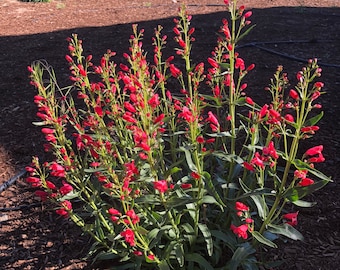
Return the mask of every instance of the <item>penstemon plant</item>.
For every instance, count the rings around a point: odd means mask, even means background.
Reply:
[[[236,51],[238,43],[252,28],[249,18],[253,14],[235,1],[224,0],[231,17],[223,20],[215,49],[207,59],[208,69],[203,62],[194,65],[190,59],[195,29],[190,26],[191,18],[182,5],[173,30],[177,44],[176,54],[184,63],[184,70],[177,67],[173,55],[165,59],[162,53],[168,38],[162,34],[162,26],[157,26],[153,40],[153,59],[149,61],[142,45],[143,31],[133,24],[129,53],[124,53],[125,63],[114,63],[115,52],[108,51],[96,66],[92,61],[92,56],[83,56],[82,41],[75,35],[68,39],[70,54],[65,57],[70,67],[72,86],[59,88],[53,69],[46,63],[39,61],[29,66],[32,82],[38,92],[34,99],[38,109],[37,115],[42,121],[34,123],[41,127],[47,143],[44,148],[54,154],[54,161],[41,163],[36,156],[27,170],[30,174],[26,181],[39,188],[35,193],[44,201],[48,201],[55,205],[56,213],[71,220],[95,240],[89,254],[96,259],[112,260],[112,269],[257,269],[266,262],[259,260],[258,252],[263,246],[276,247],[275,240],[282,237],[302,240],[302,236],[296,229],[298,212],[288,213],[284,206],[293,204],[299,207],[309,207],[314,204],[301,199],[324,186],[331,180],[316,169],[314,165],[324,161],[322,145],[311,147],[304,154],[299,151],[299,144],[312,136],[319,128],[316,124],[322,118],[321,105],[315,101],[320,96],[323,83],[317,80],[322,73],[315,60],[311,60],[297,75],[297,85],[292,89],[280,65],[266,90],[273,96],[270,104],[258,105],[246,93],[245,76],[255,68],[254,64],[247,65]]]

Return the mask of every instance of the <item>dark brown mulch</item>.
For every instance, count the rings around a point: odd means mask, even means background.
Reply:
[[[63,56],[67,53],[65,39],[73,33],[78,33],[83,40],[86,54],[93,54],[97,60],[109,47],[120,55],[127,49],[132,22],[139,22],[140,26],[146,29],[145,45],[149,44],[153,29],[159,24],[164,25],[164,32],[171,36],[173,24],[171,18],[175,16],[178,5],[171,0],[127,1],[101,0],[94,1],[60,0],[45,4],[25,3],[13,0],[2,0],[0,4],[0,91],[0,184],[18,174],[30,160],[32,155],[44,156],[40,146],[42,139],[38,128],[31,126],[35,113],[33,102],[34,91],[29,84],[26,66],[36,59],[45,59],[54,67],[61,82],[68,83],[68,68]],[[306,59],[317,57],[323,70],[326,94],[321,97],[325,116],[321,124],[321,129],[312,141],[313,145],[324,144],[326,161],[321,169],[335,181],[308,199],[317,201],[316,208],[300,210],[298,229],[305,235],[305,241],[281,243],[282,250],[269,252],[271,259],[285,259],[287,263],[280,269],[337,269],[340,264],[340,201],[338,195],[340,191],[338,180],[340,159],[339,155],[340,145],[339,133],[340,111],[339,105],[340,71],[340,5],[337,0],[285,1],[246,0],[246,6],[254,7],[252,20],[257,26],[249,36],[243,41],[239,51],[247,63],[256,63],[256,69],[248,78],[248,92],[258,101],[264,100],[264,89],[279,63],[285,67],[292,81]],[[56,217],[47,206],[38,204],[32,194],[32,190],[20,177],[13,186],[0,193],[0,268],[5,269],[75,269],[92,268],[88,263],[80,260],[85,255],[88,240],[80,231],[67,221]],[[193,51],[197,61],[207,57],[215,44],[216,32],[225,13],[222,0],[187,1],[189,13],[196,14],[192,23],[196,28],[197,41]],[[165,51],[170,55],[173,51]]]

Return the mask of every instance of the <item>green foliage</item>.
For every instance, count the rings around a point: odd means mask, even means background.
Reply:
[[[205,68],[204,63],[192,64],[191,57],[194,29],[191,25],[191,18],[183,6],[175,23],[176,54],[182,59],[184,68],[180,69],[173,63],[174,57],[164,58],[163,50],[167,39],[160,26],[155,29],[153,59],[148,59],[142,45],[143,31],[133,24],[129,53],[123,55],[125,59],[122,63],[115,63],[115,53],[109,50],[96,65],[91,55],[83,56],[82,41],[75,35],[68,39],[70,55],[65,56],[70,68],[72,84],[64,88],[59,87],[53,69],[46,62],[36,61],[30,68],[32,82],[38,92],[34,100],[38,108],[37,116],[42,120],[34,123],[41,128],[48,144],[44,147],[54,155],[54,161],[42,162],[36,157],[27,169],[30,175],[26,180],[38,189],[36,195],[55,204],[57,214],[70,219],[94,239],[89,255],[96,260],[110,260],[116,269],[258,269],[257,252],[262,245],[276,249],[275,241],[282,236],[301,241],[302,235],[295,229],[298,213],[285,213],[285,206],[290,203],[307,208],[314,204],[300,200],[326,185],[331,180],[316,169],[316,165],[324,160],[322,146],[312,147],[301,155],[298,145],[313,135],[319,128],[315,125],[322,117],[323,113],[313,113],[321,108],[316,102],[323,84],[315,81],[321,74],[316,60],[312,60],[297,74],[298,82],[287,94],[288,78],[282,67],[278,68],[267,91],[272,95],[272,102],[261,106],[253,101],[246,92],[247,84],[242,82],[255,65],[247,66],[236,50],[237,43],[249,30],[251,11],[246,12],[234,0],[228,2],[229,20],[224,20],[220,30],[222,34],[212,55],[207,60],[209,67]],[[207,94],[209,87],[213,94]]]

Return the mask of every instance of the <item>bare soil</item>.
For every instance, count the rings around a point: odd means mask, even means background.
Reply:
[[[43,140],[38,129],[31,124],[35,119],[35,107],[33,103],[34,89],[30,86],[26,67],[34,60],[45,59],[54,67],[61,84],[68,84],[68,68],[64,58],[67,51],[66,38],[76,32],[83,41],[86,54],[92,54],[96,60],[109,48],[121,55],[127,49],[132,23],[138,23],[146,32],[144,43],[148,50],[154,27],[160,24],[164,26],[164,32],[171,36],[173,25],[172,18],[176,16],[180,1],[170,0],[127,1],[119,0],[53,0],[49,3],[29,3],[13,0],[1,0],[0,5],[0,193],[0,269],[104,269],[104,266],[91,266],[90,262],[82,260],[90,244],[87,237],[81,235],[81,231],[66,220],[58,218],[46,205],[42,205],[33,197],[33,191],[21,176],[24,166],[29,164],[32,155],[44,156],[41,145]],[[340,2],[336,0],[245,0],[241,2],[253,11],[252,21],[257,26],[242,42],[239,52],[248,64],[256,63],[256,70],[247,78],[249,93],[257,102],[265,99],[264,89],[278,65],[283,65],[293,82],[296,72],[311,58],[318,58],[322,68],[326,94],[321,97],[325,116],[321,124],[321,129],[312,140],[313,145],[323,144],[326,161],[320,168],[335,181],[308,199],[318,203],[313,209],[300,209],[298,229],[304,234],[305,240],[300,242],[290,241],[281,244],[281,249],[268,252],[268,259],[286,260],[279,269],[293,270],[318,269],[338,269],[340,262],[340,189],[339,185],[340,159],[340,124]],[[227,16],[223,0],[187,0],[188,12],[194,15],[192,23],[196,28],[196,41],[193,53],[198,61],[208,57],[215,44],[217,31],[223,17]],[[10,187],[2,190],[7,180],[16,180]]]

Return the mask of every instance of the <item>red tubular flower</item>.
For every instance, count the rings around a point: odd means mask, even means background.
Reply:
[[[126,101],[125,103],[124,101],[124,105],[125,109],[127,109],[129,112],[134,113],[136,112],[136,108],[130,103]]]
[[[191,177],[196,180],[199,180],[201,177],[199,173],[195,172],[191,172]]]
[[[125,112],[125,113],[122,117],[124,120],[130,123],[134,123],[133,124],[137,123],[137,120],[132,116],[130,112]]]
[[[314,180],[313,180],[309,178],[306,177],[302,179],[301,180],[298,184],[298,186],[303,186],[301,187],[308,186],[314,184]]]
[[[323,155],[322,154],[321,152],[318,156],[312,157],[308,159],[308,163],[321,163],[325,161],[325,159]]]
[[[183,73],[173,64],[170,64],[170,71],[173,77],[177,78],[178,77]]]
[[[235,203],[235,209],[238,211],[249,211],[249,207],[243,203],[238,201]]]
[[[209,110],[208,115],[207,121],[212,124],[217,126],[221,126],[220,125],[215,115],[210,111]]]
[[[279,157],[274,146],[274,142],[272,141],[271,140],[268,146],[263,148],[263,154],[265,155],[269,155],[273,158],[276,159],[280,158]]]
[[[285,117],[284,117],[287,122],[291,122],[291,123],[295,122],[294,117],[290,114],[286,114]]]
[[[321,154],[321,153],[323,150],[323,145],[318,145],[320,146],[316,146],[311,148],[306,151],[304,155],[308,156],[312,156]]]
[[[59,190],[62,195],[65,195],[71,192],[72,190],[73,192],[73,187],[69,184],[63,181],[63,185],[62,188],[61,186]]]
[[[50,134],[54,134],[55,130],[50,128],[42,128],[41,130],[43,134],[47,135]]]
[[[54,185],[55,184],[50,181],[46,180],[46,184],[47,188],[52,189],[56,189],[56,186]]]
[[[56,213],[66,218],[69,216],[69,211],[73,210],[72,209],[72,205],[70,201],[66,200],[62,202],[61,205],[62,208],[56,210]]]
[[[241,71],[245,70],[245,67],[244,60],[240,58],[237,58],[235,63],[235,67],[236,69],[240,69]]]
[[[249,11],[244,14],[244,18],[246,19],[252,16],[252,11]]]
[[[111,215],[121,215],[121,214],[118,210],[114,208],[110,208],[109,210],[108,208],[108,213]]]
[[[159,96],[158,94],[155,94],[149,99],[148,104],[154,109],[158,106],[160,105]]]
[[[135,165],[134,160],[128,163],[125,163],[124,165],[126,169],[126,173],[128,177],[130,177],[139,173],[138,169]]]
[[[219,66],[218,63],[212,58],[209,57],[207,60],[210,65],[214,68],[217,68],[218,70]]]
[[[140,220],[139,216],[137,215],[136,214],[134,210],[132,209],[131,209],[127,211],[126,214],[131,219],[133,224],[135,224],[139,222]]]
[[[185,106],[182,108],[182,112],[178,114],[178,117],[183,118],[185,120],[189,123],[191,123],[195,121],[195,119],[188,107]]]
[[[181,183],[181,188],[184,189],[188,189],[192,187],[192,184],[188,183],[183,183],[182,185]]]
[[[129,229],[127,229],[125,230],[119,234],[124,237],[125,241],[131,246],[135,246],[136,245],[135,240],[135,236],[133,230]]]
[[[51,171],[51,175],[57,177],[64,177],[66,176],[66,172],[64,167],[61,165],[55,162],[53,162],[49,167],[49,168]]]
[[[41,186],[41,179],[37,177],[28,177],[27,176],[26,181],[32,185],[33,187],[37,187]]]
[[[248,237],[247,230],[248,232],[248,225],[246,224],[241,225],[237,227],[235,225],[231,224],[230,228],[233,232],[235,234],[239,237],[245,239],[249,238]]]
[[[166,180],[161,180],[153,182],[154,186],[154,188],[160,192],[160,193],[164,193],[166,192],[168,188],[168,184]]]
[[[299,94],[293,89],[291,89],[289,93],[290,97],[294,99],[294,100],[298,100],[299,98]]]
[[[246,103],[252,106],[254,105],[254,101],[249,97],[246,97],[245,99]]]
[[[287,224],[288,224],[292,226],[296,226],[298,224],[297,217],[299,212],[294,212],[296,213],[290,213],[283,215],[283,219],[285,219]]]
[[[255,171],[255,169],[253,165],[248,163],[249,162],[243,162],[243,167],[249,171]]]

